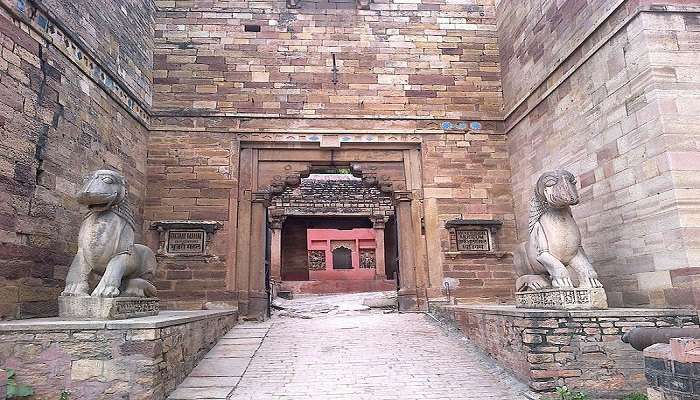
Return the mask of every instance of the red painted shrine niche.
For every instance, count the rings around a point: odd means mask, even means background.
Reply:
[[[348,230],[326,229],[307,229],[307,240],[309,275],[309,280],[373,280],[377,278],[377,252],[385,249],[377,249],[376,233],[375,229],[361,228]]]

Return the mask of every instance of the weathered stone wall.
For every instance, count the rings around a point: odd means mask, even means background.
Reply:
[[[514,275],[512,267],[512,258],[509,254],[515,242],[515,218],[513,213],[506,136],[498,134],[498,130],[484,126],[482,131],[472,131],[466,134],[446,132],[442,135],[424,135],[424,150],[422,162],[424,193],[423,203],[426,227],[432,225],[438,228],[439,237],[434,239],[428,238],[426,264],[433,268],[442,268],[444,277],[457,278],[460,286],[451,294],[466,301],[479,302],[508,301],[512,296],[514,288]],[[451,254],[449,231],[444,227],[447,221],[458,218],[471,219],[491,219],[503,221],[503,226],[494,235],[495,251],[490,254],[467,255],[463,254]],[[440,254],[440,264],[430,261],[436,254]]]
[[[16,371],[18,384],[31,386],[36,394],[31,398],[38,400],[57,400],[62,390],[70,391],[70,400],[111,400],[119,398],[146,400],[163,400],[193,370],[196,365],[221,337],[237,323],[236,312],[210,312],[206,314],[181,314],[178,322],[177,313],[163,313],[158,317],[143,318],[136,322],[116,321],[97,327],[98,323],[49,321],[42,326],[42,319],[31,320],[32,328],[22,328],[0,327],[0,369],[12,368]]]
[[[150,106],[152,102],[153,44],[155,3],[151,0],[35,0],[40,5],[52,15],[58,22],[79,39],[104,67],[115,73],[140,102]]]
[[[543,81],[547,79],[557,65],[566,59],[593,30],[601,19],[608,15],[613,8],[620,2],[616,0],[568,0],[555,2],[538,0],[520,2],[500,1],[497,8],[498,46],[503,68],[502,78],[505,110],[510,111],[526,96]]]
[[[573,390],[581,390],[596,398],[619,398],[628,393],[645,391],[644,355],[621,341],[621,335],[635,327],[698,326],[698,315],[692,311],[672,310],[616,309],[588,311],[559,311],[523,310],[505,306],[449,306],[443,307],[437,306],[432,310],[441,318],[456,325],[472,343],[484,351],[536,391],[551,392],[557,387],[566,385]]]
[[[544,83],[530,91],[523,104],[506,118],[515,208],[520,241],[526,239],[528,204],[536,178],[547,169],[566,168],[576,175],[580,183],[581,203],[573,209],[583,235],[583,245],[600,273],[612,306],[653,305],[699,305],[697,286],[699,246],[697,208],[698,188],[697,171],[700,167],[696,117],[700,109],[697,94],[699,83],[697,48],[699,40],[697,12],[680,13],[672,6],[649,7],[645,2],[628,1],[618,8],[548,76]],[[506,82],[521,79],[520,62],[533,64],[536,58],[548,59],[550,51],[536,49],[558,47],[534,35],[532,49],[545,52],[529,61],[510,61],[504,73]],[[554,14],[544,16],[538,24],[538,31],[586,32],[594,27],[595,18],[587,22],[589,26],[562,27],[567,20]],[[526,24],[522,10],[507,10],[504,4],[501,26]],[[502,41],[510,40],[507,29],[500,32]],[[572,3],[584,6],[587,2],[567,2],[568,8],[575,8]],[[506,91],[512,96],[523,89],[513,88]],[[578,16],[576,24],[586,24]],[[525,54],[523,49],[513,53]]]
[[[31,21],[25,16],[33,14],[32,2],[0,3],[0,209],[0,319],[52,315],[57,313],[56,298],[62,289],[66,272],[76,248],[78,231],[82,220],[82,211],[72,197],[82,184],[83,176],[91,170],[106,167],[122,171],[129,182],[129,197],[139,225],[142,220],[142,208],[145,195],[146,129],[128,104],[128,97],[114,97],[119,84],[107,75],[92,78],[86,71],[95,71],[96,65],[88,62],[88,50],[75,47],[72,41],[58,41],[61,29],[54,27],[53,44],[49,43],[47,33],[54,22],[37,12]],[[128,30],[130,26],[116,24],[108,28],[116,32]],[[140,7],[150,7],[145,0]],[[23,4],[24,15],[18,7]],[[101,71],[109,74],[105,66]]]
[[[448,123],[449,129],[440,121],[397,121],[289,119],[195,118],[159,118],[150,139],[149,154],[148,198],[145,214],[148,221],[180,219],[211,219],[224,222],[224,228],[215,233],[213,244],[217,258],[209,264],[198,264],[186,258],[163,260],[158,284],[160,292],[170,304],[171,295],[182,299],[176,304],[192,306],[208,301],[200,296],[227,296],[235,302],[235,293],[226,291],[224,281],[218,278],[191,280],[191,271],[204,265],[210,268],[226,265],[226,275],[229,282],[236,271],[235,237],[239,195],[239,153],[241,141],[253,140],[280,146],[281,151],[287,151],[304,142],[298,131],[326,132],[341,129],[348,131],[394,132],[398,130],[425,130],[430,133],[420,134],[420,175],[412,178],[420,181],[422,191],[415,185],[417,210],[424,219],[424,229],[417,223],[418,234],[425,239],[426,246],[418,248],[420,285],[430,289],[430,296],[440,295],[443,277],[449,276],[460,280],[460,286],[454,295],[476,301],[492,301],[511,298],[513,287],[512,258],[507,254],[514,242],[514,218],[509,180],[510,176],[505,137],[499,133],[501,127],[498,123],[472,121],[473,128],[468,134]],[[503,220],[503,227],[495,233],[498,253],[469,258],[449,255],[449,238],[445,222],[459,217]],[[377,176],[387,175],[396,190],[406,190],[404,166],[392,159],[383,163],[388,166],[386,171],[375,161]],[[364,150],[352,151],[353,163],[363,164],[387,150],[376,150],[387,143],[364,143]],[[264,161],[276,169],[261,170],[259,180],[273,179],[272,175],[282,175],[287,162],[292,169],[305,166],[303,153],[300,149],[299,162],[286,161],[282,164]],[[401,133],[394,136],[398,143],[409,135]],[[176,283],[176,274],[189,282]],[[267,134],[266,130],[290,133]],[[173,290],[180,284],[184,290]],[[170,278],[161,275],[170,271]],[[152,232],[153,242],[154,247],[156,234]]]
[[[299,9],[287,9],[284,0],[202,1],[157,1],[155,67],[155,108],[161,110],[210,111],[261,115],[372,116],[384,115],[433,117],[459,119],[470,116],[499,117],[502,105],[496,33],[494,0],[473,0],[457,3],[446,1],[410,1],[380,0],[372,2],[369,10],[357,10],[354,2],[301,1]],[[246,32],[246,26],[257,26],[260,32]],[[333,74],[333,54],[336,60],[337,74]]]
[[[694,399],[700,397],[700,340],[688,338],[676,338],[670,340],[670,344],[658,343],[644,349],[645,374],[649,387],[647,391],[650,400],[677,400]]]

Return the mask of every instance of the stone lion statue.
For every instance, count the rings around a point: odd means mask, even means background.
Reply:
[[[529,226],[529,239],[516,250],[514,260],[515,271],[518,276],[516,287],[517,291],[535,290],[553,287],[569,288],[574,287],[570,270],[574,271],[578,279],[579,287],[602,287],[597,274],[582,247],[580,231],[572,215],[570,206],[578,204],[579,200],[575,177],[569,172],[563,169],[543,173],[538,180],[530,203]]]
[[[134,243],[134,233],[135,225],[132,212],[127,201],[127,187],[125,178],[119,173],[109,170],[97,170],[91,174],[87,182],[77,196],[78,203],[88,207],[88,212],[81,226],[78,241],[78,250],[72,262],[66,280],[66,286],[62,296],[90,296],[88,279],[91,272],[102,277],[91,295],[95,297],[155,297],[156,287],[150,281],[156,269],[156,261],[153,251],[148,247]]]

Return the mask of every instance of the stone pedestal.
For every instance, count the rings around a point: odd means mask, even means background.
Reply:
[[[607,297],[603,288],[554,288],[543,290],[519,292],[515,294],[516,298],[516,306],[519,308],[544,309],[567,310],[608,309]]]
[[[442,306],[431,303],[431,311],[440,318],[456,325],[472,343],[492,357],[536,392],[553,392],[556,387],[565,385],[572,389],[585,391],[593,398],[621,398],[632,392],[641,392],[646,389],[643,354],[620,340],[622,335],[633,328],[642,326],[647,327],[698,326],[698,316],[696,311],[679,309],[644,309],[618,308],[598,310],[549,310],[516,308],[515,306],[473,305]]]
[[[152,316],[158,315],[159,311],[159,299],[153,298],[117,297],[115,298],[60,296],[58,300],[59,312],[59,317],[67,319],[90,320],[113,320]]]

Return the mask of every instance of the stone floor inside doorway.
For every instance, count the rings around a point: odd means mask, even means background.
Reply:
[[[279,308],[270,320],[258,323],[248,322],[236,326],[221,339],[178,388],[169,396],[169,400],[212,399],[353,399],[398,399],[522,400],[536,398],[520,383],[473,347],[457,333],[443,326],[428,315],[417,313],[397,313],[393,310],[369,308],[362,304],[367,297],[380,301],[386,296],[382,293],[312,296],[277,302]]]

